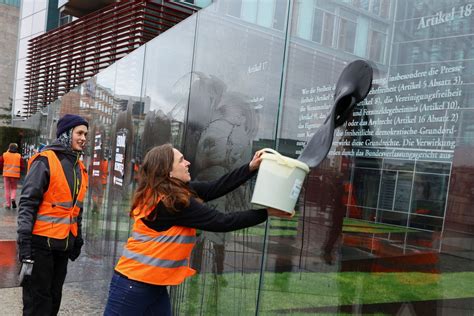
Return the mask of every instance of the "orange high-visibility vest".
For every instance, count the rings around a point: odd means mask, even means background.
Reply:
[[[37,156],[42,156],[47,157],[50,169],[50,181],[48,189],[43,196],[43,200],[39,207],[36,221],[33,228],[33,234],[59,239],[64,239],[71,233],[76,237],[78,230],[77,221],[87,189],[88,178],[86,169],[82,162],[78,161],[80,167],[81,173],[81,183],[75,204],[73,200],[68,182],[61,164],[55,153],[49,149],[33,156],[29,162],[28,168]]]
[[[177,285],[183,282],[185,278],[193,275],[197,272],[190,267],[190,256],[196,240],[196,229],[179,226],[174,226],[165,231],[159,232],[149,228],[143,223],[142,219],[145,215],[140,212],[133,212],[135,213],[142,214],[134,217],[135,222],[132,231],[132,235],[128,240],[124,248],[123,253],[114,269],[130,279],[150,284],[159,285]]]
[[[100,176],[101,178],[101,182],[104,186],[107,182],[108,170],[108,161],[106,160],[102,160],[100,163],[100,169],[101,174]]]
[[[4,164],[3,167],[3,176],[7,177],[20,178],[20,164],[21,156],[19,153],[5,152],[3,155]]]

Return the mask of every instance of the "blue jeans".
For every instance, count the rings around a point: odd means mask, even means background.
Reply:
[[[146,315],[167,316],[171,316],[171,306],[169,297],[166,286],[161,286],[148,284],[128,279],[114,272],[110,286],[107,304],[104,312],[104,316],[115,315],[125,316]]]

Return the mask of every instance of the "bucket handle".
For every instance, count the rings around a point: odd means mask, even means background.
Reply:
[[[285,164],[287,164],[285,160],[281,154],[275,150],[271,148],[264,148],[263,151],[276,155],[279,164],[287,165]]]

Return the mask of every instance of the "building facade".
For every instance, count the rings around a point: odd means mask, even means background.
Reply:
[[[370,314],[405,315],[471,315],[474,311],[472,284],[474,280],[474,218],[471,213],[474,137],[474,108],[471,104],[473,5],[470,0],[336,0],[262,1],[218,0],[95,75],[45,108],[45,118],[51,127],[64,112],[85,114],[90,120],[90,148],[83,157],[90,170],[91,183],[84,219],[88,255],[103,258],[103,265],[111,272],[129,233],[131,223],[127,213],[137,180],[136,172],[146,152],[154,146],[169,142],[180,149],[191,163],[192,177],[201,180],[214,179],[249,161],[256,150],[268,147],[294,159],[325,120],[333,104],[335,85],[344,67],[353,60],[362,59],[370,62],[374,70],[373,86],[367,98],[357,106],[346,124],[335,131],[332,146],[326,159],[308,175],[298,200],[295,217],[289,221],[271,219],[265,224],[237,232],[222,234],[203,233],[190,263],[199,273],[179,287],[171,287],[174,313],[178,315]],[[210,204],[225,213],[251,209],[252,183]],[[51,141],[51,128],[38,141]]]
[[[0,28],[3,34],[0,38],[0,121],[0,125],[8,125],[11,121],[11,113],[13,98],[13,87],[15,68],[16,45],[18,37],[18,25],[20,9],[19,11],[20,1],[18,0],[13,1],[0,1]]]

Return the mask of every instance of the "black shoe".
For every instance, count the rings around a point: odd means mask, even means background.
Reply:
[[[11,205],[13,209],[16,209],[17,208],[16,201],[15,200],[11,200]]]

